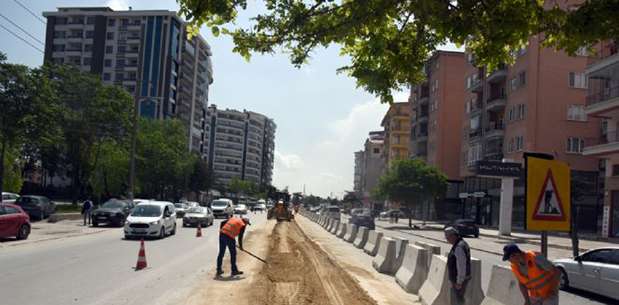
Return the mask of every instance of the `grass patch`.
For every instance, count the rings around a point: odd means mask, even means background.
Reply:
[[[57,205],[56,208],[56,212],[59,213],[68,213],[75,212],[80,213],[81,211],[81,207],[70,204],[71,205]]]

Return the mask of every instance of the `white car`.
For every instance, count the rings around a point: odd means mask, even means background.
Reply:
[[[211,204],[211,209],[215,218],[221,217],[226,218],[232,217],[234,213],[234,205],[232,200],[224,198],[221,199],[213,200]]]
[[[16,200],[20,197],[18,194],[6,192],[2,192],[2,203],[6,203],[15,204]]]
[[[267,209],[266,204],[262,203],[258,203],[254,208],[254,210],[259,211],[265,211]]]
[[[132,237],[156,237],[161,239],[169,235],[175,235],[176,231],[176,215],[174,206],[171,202],[157,201],[146,201],[138,204],[127,218],[125,223],[124,230],[125,238],[128,239]]]
[[[235,206],[234,211],[235,214],[246,214],[248,213],[248,209],[246,205],[244,204],[239,204]]]
[[[590,250],[572,259],[560,259],[552,261],[561,270],[561,288],[564,289],[571,287],[588,291],[614,299],[619,301],[619,247],[609,247]]]

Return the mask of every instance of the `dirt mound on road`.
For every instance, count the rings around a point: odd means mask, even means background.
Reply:
[[[303,305],[307,304],[334,305],[343,305],[348,304],[363,305],[376,304],[358,284],[358,283],[328,257],[319,247],[306,237],[295,222],[279,222],[274,228],[271,238],[267,258],[268,264],[264,266],[257,276],[256,281],[249,291],[253,298],[250,303],[260,305]]]

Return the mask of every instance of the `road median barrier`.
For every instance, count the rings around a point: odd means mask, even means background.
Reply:
[[[336,235],[339,238],[344,238],[345,234],[346,235],[349,224],[342,224]]]
[[[336,220],[334,219],[330,219],[329,222],[325,228],[329,233],[330,231],[335,224]]]
[[[351,243],[353,242],[357,235],[358,230],[358,226],[354,224],[353,224],[347,229],[349,229],[343,239],[348,242]]]
[[[519,284],[512,272],[510,268],[503,266],[493,265],[489,284],[486,296],[480,305],[519,305],[524,304],[524,299],[520,291]]]
[[[341,224],[341,222],[337,220],[335,220],[335,223],[334,223],[329,231],[331,234],[335,234],[339,228],[339,227]]]
[[[370,230],[368,233],[368,239],[365,246],[364,247],[364,252],[370,255],[370,256],[374,256],[377,254],[380,244],[380,240],[381,240],[383,236],[383,232],[377,232],[374,230]]]
[[[359,227],[356,239],[354,240],[353,244],[356,248],[363,249],[367,241],[368,237],[368,231],[369,231],[367,227]]]
[[[423,248],[428,250],[431,255],[441,255],[440,254],[441,249],[440,246],[430,243],[419,241],[415,241],[415,244]],[[431,258],[431,256],[430,255],[430,260]]]
[[[447,257],[433,254],[431,261],[428,277],[422,286],[419,291],[419,295],[424,305],[437,305],[452,304],[451,299],[451,284],[449,280],[447,265]],[[480,305],[484,297],[483,291],[481,287],[481,262],[479,259],[471,258],[471,278],[468,283],[464,295],[464,304],[469,305]]]
[[[378,252],[374,258],[372,262],[374,269],[381,273],[391,274],[395,263],[396,257],[396,242],[394,239],[387,237],[383,237],[380,242],[380,246]]]
[[[403,262],[406,249],[406,247],[409,243],[409,240],[407,239],[402,238],[398,237],[392,237],[396,242],[396,259],[393,265],[393,268],[390,274],[395,274],[401,266]]]
[[[396,273],[395,278],[397,283],[407,292],[417,294],[419,290],[428,277],[428,273],[430,268],[431,256],[430,252],[428,250],[416,245],[407,245],[405,248],[404,258],[401,266]]]

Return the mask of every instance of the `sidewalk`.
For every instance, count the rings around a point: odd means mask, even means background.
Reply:
[[[98,233],[110,230],[122,230],[114,227],[98,227],[84,226],[82,220],[64,220],[53,223],[50,223],[46,221],[31,222],[31,232],[27,240],[4,239],[0,239],[0,248],[40,242],[49,240],[53,240],[86,235]]]

